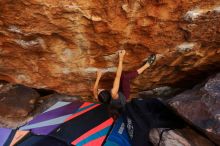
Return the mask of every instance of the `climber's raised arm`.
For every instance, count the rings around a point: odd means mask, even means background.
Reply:
[[[119,62],[117,70],[115,79],[113,85],[113,89],[112,87],[111,94],[113,99],[117,99],[118,97],[118,93],[120,85],[120,80],[122,72],[123,66],[123,62],[124,56],[126,52],[125,50],[120,50],[119,53]]]
[[[98,97],[98,88],[99,82],[102,76],[103,72],[100,70],[97,71],[97,76],[93,89],[93,94],[95,99],[99,98]]]

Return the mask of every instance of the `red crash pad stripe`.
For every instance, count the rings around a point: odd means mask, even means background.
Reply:
[[[82,135],[71,143],[71,144],[76,145],[78,144],[76,143],[78,143],[84,139],[90,136],[103,129],[112,125],[113,121],[112,117],[111,119],[110,117],[109,119],[97,126],[90,130],[84,134]]]
[[[70,120],[74,118],[87,112],[88,111],[89,111],[95,108],[101,104],[96,104],[98,105],[95,105],[89,108],[82,111],[76,113],[66,119],[65,122]]]
[[[83,108],[92,104],[94,103],[86,102],[84,103],[79,107],[82,108]]]

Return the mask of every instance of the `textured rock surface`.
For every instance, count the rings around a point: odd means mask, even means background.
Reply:
[[[24,86],[18,85],[4,84],[0,84],[0,128],[2,125],[7,126],[13,125],[13,122],[17,123],[17,125],[18,125],[24,121],[35,108],[35,104],[37,100],[40,96],[37,91],[34,90],[30,88],[28,88]]]
[[[162,138],[159,146],[214,146],[214,144],[207,139],[197,133],[191,129],[189,128],[183,128],[185,129],[177,130],[171,130],[163,132]],[[153,129],[150,133],[150,138],[152,142],[155,146],[158,146],[160,134],[164,129]]]
[[[35,90],[24,86],[18,85],[14,85],[6,83],[0,83],[0,127],[15,128],[19,127],[27,122],[40,113],[44,112],[46,110],[57,102],[60,101],[64,101],[71,102],[76,100],[80,100],[80,97],[72,96],[65,95],[56,93],[45,96],[40,97],[40,94]]]
[[[55,90],[63,93],[84,95],[88,95],[94,81],[97,68],[105,69],[109,73],[103,78],[103,83],[109,82],[106,86],[110,87],[117,60],[116,51],[123,48],[128,52],[125,59],[125,70],[131,69],[135,69],[141,65],[143,61],[149,54],[154,53],[160,54],[162,57],[155,66],[147,71],[133,82],[133,90],[138,91],[146,89],[151,89],[163,85],[174,85],[188,77],[190,83],[198,78],[197,74],[210,69],[215,69],[219,67],[220,59],[219,55],[220,51],[220,0],[183,0],[179,1],[175,0],[107,0],[103,1],[95,0],[30,0],[0,0],[0,79],[23,84],[38,88],[46,88]]]
[[[208,80],[203,87],[199,86],[198,86],[191,90],[187,91],[184,92],[178,95],[169,101],[169,103],[180,115],[203,131],[208,136],[214,141],[220,145],[220,74],[217,74],[216,76]]]
[[[39,95],[35,90],[19,85],[14,85],[7,84],[9,85],[6,85],[1,88],[0,99],[0,116],[4,115],[10,118],[11,117],[23,117],[27,116],[30,111],[33,110],[34,105]]]

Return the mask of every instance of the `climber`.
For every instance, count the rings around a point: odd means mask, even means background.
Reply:
[[[98,85],[103,73],[102,71],[98,70],[97,73],[97,77],[93,90],[94,98],[102,103],[107,104],[111,103],[112,105],[117,106],[124,106],[126,102],[126,99],[129,99],[130,91],[130,80],[133,79],[143,72],[154,63],[156,59],[156,55],[150,55],[144,65],[140,68],[134,71],[126,72],[122,71],[123,69],[123,62],[126,51],[124,50],[120,50],[119,53],[119,62],[117,70],[115,79],[114,80],[113,87],[111,90],[99,89],[98,90]]]

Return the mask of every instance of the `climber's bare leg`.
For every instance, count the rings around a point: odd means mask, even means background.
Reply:
[[[143,73],[146,69],[150,67],[150,65],[151,64],[147,63],[138,69],[137,70],[138,74],[139,74]]]

